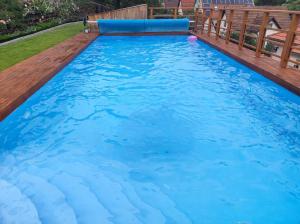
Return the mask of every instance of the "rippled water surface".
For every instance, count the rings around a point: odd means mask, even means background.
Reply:
[[[200,42],[187,42],[187,36],[157,36],[153,37],[100,37],[25,103],[0,124],[0,223],[57,223],[61,224],[84,223],[139,223],[156,224],[160,223],[247,224],[295,224],[300,222],[300,99],[296,96],[235,61]]]

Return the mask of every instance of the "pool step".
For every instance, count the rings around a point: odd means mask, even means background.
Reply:
[[[51,182],[58,186],[65,194],[76,213],[77,217],[79,223],[102,223],[100,224],[112,223],[110,220],[112,217],[108,210],[103,206],[89,185],[84,182],[81,178],[69,175],[65,173],[61,173],[60,175],[54,177]]]
[[[93,167],[87,165],[83,166],[82,164],[71,164],[65,169],[66,172],[56,175],[55,167],[51,170],[39,170],[33,172],[39,172],[39,176],[46,173],[50,176],[55,176],[49,181],[64,191],[70,205],[73,207],[77,214],[81,214],[78,220],[84,220],[85,216],[91,216],[95,212],[93,207],[89,206],[81,207],[84,205],[90,203],[90,197],[97,199],[109,215],[109,219],[114,223],[164,223],[165,219],[161,211],[145,203],[141,197],[136,192],[133,186],[129,185],[122,185],[122,183],[126,183],[128,181],[122,179],[120,180],[112,173],[105,175],[104,172],[101,172],[101,168]],[[71,186],[65,186],[66,179],[69,184]],[[138,218],[143,215],[142,221]],[[100,220],[105,216],[97,218]],[[86,219],[84,223],[89,222]],[[97,220],[96,216],[93,220]]]
[[[39,177],[25,172],[21,172],[17,174],[12,177],[16,180],[15,185],[19,187],[23,194],[27,196],[35,205],[40,218],[43,223],[69,223],[67,224],[77,223],[76,216],[72,208],[67,202],[67,199],[63,193],[54,185],[50,183],[45,179]]]
[[[143,185],[131,183],[128,180],[130,172],[123,164],[116,165],[117,172],[112,172],[111,167],[108,171],[104,167],[87,164],[60,164],[59,168],[52,164],[59,164],[58,160],[54,160],[45,168],[37,168],[30,166],[21,165],[6,174],[0,173],[18,189],[19,193],[22,197],[27,198],[27,202],[22,204],[28,207],[31,215],[30,220],[38,220],[32,223],[95,223],[95,219],[99,223],[164,223],[168,220],[178,220],[182,223],[190,223],[183,213],[178,210],[172,200],[157,186],[145,183]],[[15,219],[22,219],[21,213],[13,217]],[[5,203],[9,203],[9,198],[1,198]],[[153,201],[153,192],[155,192],[156,197]],[[19,205],[12,202],[13,207]],[[29,217],[29,213],[25,216]]]
[[[25,195],[14,185],[0,178],[0,223],[14,223],[19,224],[17,223],[28,224],[40,224],[41,222],[36,208],[32,201]]]

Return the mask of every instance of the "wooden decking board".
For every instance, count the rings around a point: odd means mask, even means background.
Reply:
[[[199,34],[191,33],[198,37],[198,39],[208,44],[238,61],[242,63],[275,82],[291,91],[300,96],[300,72],[294,69],[282,68],[280,66],[280,62],[277,61],[269,57],[263,55],[259,58],[255,56],[255,52],[245,48],[241,50],[238,49],[238,45],[233,43],[226,44],[224,40],[220,39],[216,40],[215,37],[209,37],[205,34]]]
[[[88,34],[81,33],[59,44],[25,60],[1,72],[0,73],[0,122],[13,111],[29,97],[41,87],[76,56],[90,44],[98,35],[94,33]]]

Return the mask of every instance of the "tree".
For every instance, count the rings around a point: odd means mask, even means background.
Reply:
[[[117,9],[121,8],[121,0],[116,0],[115,3],[115,8]]]
[[[255,0],[255,5],[273,5],[271,6],[281,5],[285,3],[287,1],[285,0]]]
[[[112,2],[115,8],[123,8],[132,6],[142,4],[148,4],[150,6],[159,6],[159,0],[113,0]]]
[[[255,5],[270,5],[274,6],[281,5],[287,6],[289,10],[300,10],[300,0],[255,0]]]
[[[285,5],[287,6],[289,10],[300,10],[300,0],[287,0]]]

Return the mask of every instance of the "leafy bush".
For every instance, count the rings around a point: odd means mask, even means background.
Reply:
[[[43,0],[31,0],[31,1],[24,4],[25,12],[25,16],[27,15],[34,14],[45,15],[49,13],[51,13],[55,10],[51,3],[49,2],[51,1]]]
[[[245,43],[247,44],[255,47],[257,43],[256,38],[248,36],[245,36]],[[235,40],[239,41],[239,33],[237,32],[232,32],[231,34],[231,38]]]
[[[5,21],[6,23],[6,29],[9,29],[14,30],[23,28],[22,22],[23,18],[23,4],[18,0],[0,0],[0,19]]]
[[[269,52],[274,53],[276,50],[276,48],[272,43],[268,42],[267,43],[264,48],[267,52]]]
[[[287,0],[285,5],[287,6],[289,10],[300,10],[300,0]]]
[[[14,39],[31,34],[35,33],[36,32],[44,30],[58,25],[61,24],[61,20],[59,19],[55,19],[47,22],[40,23],[34,26],[30,26],[28,27],[24,30],[19,30],[12,33],[0,35],[0,43],[3,42],[5,42]]]
[[[286,2],[286,0],[255,0],[254,3],[255,1],[255,5],[262,5],[260,6],[265,5],[274,5],[272,6],[276,5],[280,5]]]
[[[257,41],[254,37],[246,36],[245,39],[245,43],[246,43],[252,46],[256,47]]]
[[[231,38],[235,40],[239,40],[239,33],[237,32],[232,32],[231,34]]]
[[[64,18],[72,14],[78,10],[79,9],[77,5],[75,4],[74,0],[60,0],[59,10],[58,10],[60,17]]]
[[[36,27],[37,31],[44,30],[58,25],[62,23],[63,22],[59,19],[53,19],[53,20],[46,22],[37,24],[35,27]]]
[[[76,0],[32,0],[28,1],[20,0],[0,0],[0,42],[6,41],[52,27],[65,22],[77,21],[81,18],[78,13],[76,13],[79,9],[75,2]]]
[[[6,24],[0,23],[0,32],[7,30],[7,28]]]

